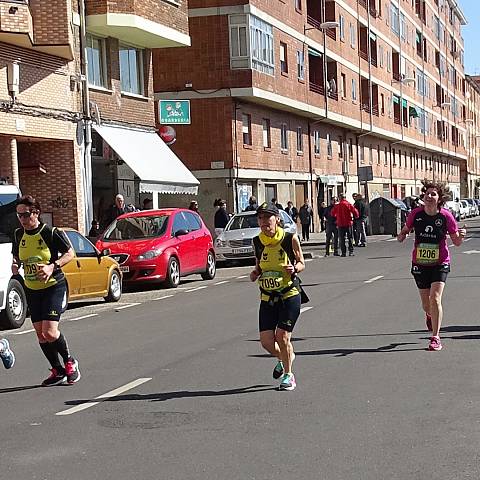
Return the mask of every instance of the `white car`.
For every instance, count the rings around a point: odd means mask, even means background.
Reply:
[[[465,198],[467,199],[463,199],[469,204],[470,210],[470,216],[473,217],[478,215],[479,213],[478,206],[474,199],[470,198]]]
[[[451,212],[455,219],[457,221],[461,220],[461,209],[460,202],[452,201],[447,201],[445,205],[447,209]]]
[[[461,219],[464,219],[469,217],[470,215],[470,206],[466,200],[460,200],[460,213]]]
[[[21,277],[14,277],[11,272],[12,256],[11,252],[12,248],[11,237],[15,229],[20,226],[16,214],[16,200],[20,195],[20,191],[16,186],[0,183],[0,257],[2,260],[0,263],[0,326],[7,328],[19,328],[25,321],[27,310],[26,300]]]
[[[236,214],[232,217],[226,227],[215,240],[216,261],[226,263],[246,259],[255,259],[253,243],[253,238],[260,233],[256,212],[250,211]],[[280,214],[283,225],[286,231],[292,233],[297,233],[296,225],[290,216],[284,211],[280,209]]]

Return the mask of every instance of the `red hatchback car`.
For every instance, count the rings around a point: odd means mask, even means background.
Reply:
[[[207,280],[215,278],[216,268],[215,257],[212,236],[199,215],[189,210],[174,208],[168,209],[150,210],[128,213],[119,216],[105,231],[96,243],[96,247],[101,251],[106,249],[110,250],[110,256],[117,260],[123,273],[123,279],[124,283],[155,282],[163,282],[170,287],[177,287],[180,281],[180,277],[197,273],[201,274],[203,279]]]

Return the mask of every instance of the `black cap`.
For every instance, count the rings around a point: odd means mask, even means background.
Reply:
[[[275,215],[279,215],[279,210],[275,204],[274,203],[270,203],[264,202],[258,207],[256,211],[257,215],[261,213],[269,213]]]

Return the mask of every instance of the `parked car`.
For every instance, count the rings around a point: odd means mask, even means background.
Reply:
[[[465,198],[467,199],[463,199],[469,204],[470,208],[470,216],[473,217],[478,215],[478,208],[477,204],[474,199],[470,198]]]
[[[253,244],[253,238],[260,233],[256,212],[250,211],[236,214],[232,217],[226,227],[215,240],[216,261],[225,263],[245,259],[255,259]],[[292,233],[297,233],[297,228],[292,218],[284,211],[280,209],[280,214],[285,230]]]
[[[460,218],[463,219],[468,218],[470,215],[470,205],[464,200],[460,200]]]
[[[181,277],[198,273],[206,280],[215,278],[216,264],[212,236],[199,215],[187,209],[171,208],[127,213],[120,216],[109,225],[96,244],[99,250],[109,254],[120,263],[124,283],[164,282],[167,286],[175,288],[179,285]]]
[[[447,201],[445,205],[447,209],[451,212],[454,217],[456,221],[460,221],[462,217],[461,216],[461,209],[460,202],[454,201]]]
[[[97,250],[95,246],[84,236],[76,230],[69,228],[62,228],[66,235],[75,253],[75,258],[62,268],[66,278],[67,288],[67,297],[69,301],[83,299],[98,297],[102,297],[108,302],[116,302],[120,300],[122,293],[122,275],[119,264],[116,260]]]

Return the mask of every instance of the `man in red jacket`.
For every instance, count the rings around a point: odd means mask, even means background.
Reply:
[[[339,201],[332,210],[331,215],[336,218],[336,222],[341,250],[341,256],[346,257],[346,250],[345,235],[348,239],[348,243],[349,257],[354,255],[353,251],[352,234],[353,219],[357,219],[359,216],[357,209],[350,203],[346,199],[344,194],[338,195]]]

